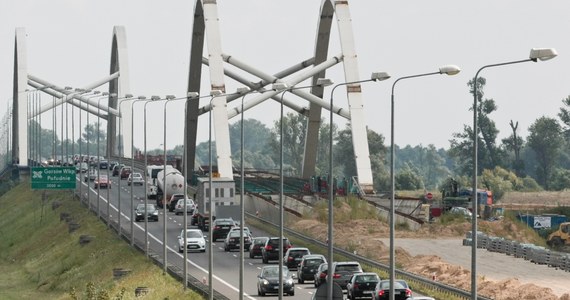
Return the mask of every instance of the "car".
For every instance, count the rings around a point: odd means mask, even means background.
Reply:
[[[111,182],[108,177],[107,175],[99,175],[94,181],[94,187],[95,189],[100,188],[112,188]]]
[[[262,252],[261,248],[264,247],[266,242],[269,238],[267,237],[256,237],[254,238],[253,238],[252,242],[249,248],[249,256],[250,258],[254,258],[257,256],[261,256]]]
[[[132,172],[132,170],[130,166],[123,166],[120,171],[120,180],[128,178],[129,176]]]
[[[248,228],[250,227],[244,226],[244,232],[249,236],[252,238],[253,238],[253,235],[250,229]],[[240,229],[240,225],[238,224],[237,224],[229,230],[231,231],[229,232],[234,231],[238,231],[239,233]]]
[[[183,214],[184,212],[184,202],[186,201],[186,213],[189,214],[193,214],[196,206],[193,200],[189,198],[187,198],[185,199],[187,200],[181,199],[177,200],[177,202],[175,206],[175,213],[176,215]]]
[[[147,204],[145,210],[145,203],[140,203],[142,204],[138,204],[135,210],[135,221],[143,221],[146,215],[146,217],[148,221],[158,221],[158,216],[159,212],[154,204]]]
[[[314,276],[317,271],[319,266],[323,263],[327,263],[326,259],[323,255],[319,254],[308,254],[303,256],[301,260],[297,269],[297,277],[298,283],[303,284],[305,280],[314,280]]]
[[[98,171],[95,169],[89,169],[89,171],[85,173],[84,177],[84,181],[86,182],[90,181],[94,181],[98,176]]]
[[[102,160],[100,161],[99,162],[99,169],[108,169],[109,165],[109,162],[106,160]]]
[[[118,162],[116,161],[109,161],[108,169],[111,171],[113,170],[114,166],[118,164]]]
[[[306,255],[311,254],[309,249],[308,248],[300,247],[290,247],[292,248],[288,248],[284,255],[283,263],[290,269],[288,270],[297,270],[298,266],[301,261],[303,256]]]
[[[395,300],[402,300],[413,299],[413,294],[406,281],[404,280],[395,280],[394,284]],[[389,299],[390,285],[390,280],[380,280],[377,284],[374,290],[374,300],[380,300]]]
[[[267,294],[279,294],[279,280],[280,282],[279,266],[275,265],[261,267],[260,273],[257,277],[257,284],[258,296],[264,296]],[[292,277],[289,271],[286,266],[282,266],[282,274],[281,274],[283,285],[283,292],[293,297],[295,293],[295,285]]]
[[[278,237],[270,237],[266,242],[266,243],[262,249],[262,260],[264,264],[266,264],[271,260],[279,260],[279,244],[280,238]],[[290,243],[288,238],[283,238],[283,253],[285,253],[288,249],[292,247],[291,243]]]
[[[141,187],[144,183],[144,180],[142,174],[137,172],[136,172],[129,174],[129,175],[127,179],[128,185],[128,186],[135,185],[141,185]]]
[[[317,269],[314,276],[314,287],[317,288],[322,284],[326,283],[326,279],[328,272],[328,264],[326,261],[325,263],[321,263]]]
[[[354,274],[363,272],[360,263],[353,261],[348,261],[346,262],[333,262],[332,268],[333,272],[331,272],[333,280],[333,282],[338,284],[343,290],[346,290],[348,281]]]
[[[206,241],[204,236],[201,230],[197,229],[183,229],[178,237],[178,249],[180,253],[183,253],[186,248],[187,251],[191,251],[193,250],[202,252],[206,252]],[[186,234],[186,244],[184,238],[184,234]]]
[[[467,219],[471,219],[472,217],[472,213],[469,209],[462,207],[452,207],[449,212],[449,213],[454,214],[461,215],[465,217]]]
[[[377,284],[381,280],[377,274],[372,272],[356,273],[350,278],[347,284],[347,299],[367,298],[368,299],[373,297],[372,295]]]
[[[212,240],[215,241],[221,238],[225,238],[229,232],[231,228],[235,226],[235,221],[231,218],[218,218],[213,221],[212,234]]]
[[[176,205],[178,201],[178,200],[186,198],[189,199],[188,197],[183,194],[173,194],[170,198],[167,203],[167,205],[169,212],[171,212],[175,211]]]
[[[116,164],[113,168],[112,172],[112,176],[119,176],[121,169],[126,165],[122,164]]]
[[[87,163],[81,162],[79,162],[75,165],[76,169],[76,173],[84,173],[88,171],[89,167]]]
[[[228,233],[224,241],[224,249],[227,253],[233,249],[240,249],[240,243],[241,231],[239,231],[233,230]],[[250,248],[251,242],[251,238],[244,230],[244,251],[245,251]]]

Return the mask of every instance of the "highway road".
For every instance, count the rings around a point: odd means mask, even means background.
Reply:
[[[149,248],[162,259],[163,255],[163,217],[167,217],[167,234],[166,243],[168,251],[167,261],[169,265],[174,264],[183,271],[183,253],[177,253],[177,237],[184,226],[184,216],[168,212],[160,210],[159,222],[148,222]],[[214,277],[214,289],[230,299],[239,299],[239,264],[240,254],[238,249],[227,253],[223,249],[223,240],[218,240],[214,245],[213,263]],[[111,177],[112,187],[109,191],[109,208],[112,223],[118,222],[118,201],[120,192],[121,206],[121,226],[123,234],[130,236],[131,225],[130,220],[132,210],[131,203],[131,189],[126,180],[122,180],[119,187],[119,177]],[[257,299],[257,275],[264,264],[260,258],[250,259],[246,253],[244,260],[244,299]],[[208,253],[188,252],[188,273],[197,279],[206,281],[208,277]],[[84,197],[89,199],[92,207],[97,208],[97,190],[93,188],[93,182],[85,182],[78,177],[79,182],[78,187]],[[310,299],[315,290],[313,282],[302,284],[295,283],[296,289],[295,296],[287,296],[288,299]],[[106,189],[100,189],[99,208],[102,218],[106,219],[108,198]],[[144,203],[145,192],[143,186],[133,186],[133,204]],[[134,226],[135,240],[144,241],[145,236],[144,222],[136,222]],[[267,236],[265,232],[258,229],[253,230],[254,236]],[[269,297],[277,298],[277,294]],[[149,204],[155,201],[149,199]],[[106,174],[105,170],[100,174]]]

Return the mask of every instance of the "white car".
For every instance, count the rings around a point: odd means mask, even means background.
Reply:
[[[244,234],[245,234],[249,235],[252,239],[253,237],[253,235],[251,231],[248,227],[244,226]],[[230,230],[230,232],[234,231],[238,231],[239,233],[240,227],[241,226],[237,225],[233,227]]]
[[[471,211],[466,208],[462,207],[452,207],[449,213],[462,215],[467,219],[471,219],[472,218],[472,214]]]
[[[197,229],[183,229],[178,237],[178,249],[180,253],[184,252],[185,248],[188,251],[195,251],[206,252],[206,241],[203,234],[201,230]],[[185,246],[184,239],[184,234],[186,234],[186,244]]]
[[[84,181],[86,182],[90,181],[94,181],[98,176],[98,171],[95,169],[89,169],[89,171],[85,173],[84,177]]]
[[[135,185],[141,185],[141,187],[144,183],[144,180],[142,174],[140,173],[130,173],[128,179],[128,186]]]

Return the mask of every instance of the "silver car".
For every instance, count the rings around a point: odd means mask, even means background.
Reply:
[[[128,182],[128,186],[135,185],[141,185],[141,187],[144,183],[144,180],[142,175],[140,174],[142,173],[130,173],[129,176],[127,180]]]
[[[189,198],[186,198],[186,213],[189,214],[193,214],[196,207],[196,206],[193,200]],[[176,204],[175,207],[175,213],[176,215],[183,214],[184,212],[184,199],[179,199]]]

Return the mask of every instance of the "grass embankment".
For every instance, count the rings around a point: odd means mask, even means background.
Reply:
[[[159,299],[204,299],[189,289],[184,291],[182,283],[168,275],[163,275],[161,268],[154,264],[141,253],[131,247],[110,230],[67,192],[50,191],[42,201],[42,191],[30,191],[30,182],[25,180],[0,198],[0,271],[0,299],[134,299],[136,287],[147,287],[150,291],[146,298]],[[69,233],[69,223],[59,217],[62,212],[69,213],[72,220],[81,226],[76,230]],[[113,268],[121,268],[131,271],[126,275],[114,280]],[[84,234],[93,238],[88,244],[80,245],[79,240]],[[55,209],[51,209],[54,201],[59,202],[60,206]]]

